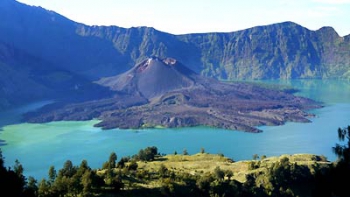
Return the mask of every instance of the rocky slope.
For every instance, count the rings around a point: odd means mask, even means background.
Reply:
[[[147,57],[156,56],[163,58],[172,56],[201,75],[221,79],[267,79],[284,78],[350,78],[350,35],[341,38],[332,27],[326,27],[313,31],[292,22],[286,22],[264,26],[253,27],[245,30],[227,33],[211,33],[176,35],[158,31],[150,27],[143,27],[123,28],[115,26],[89,26],[72,21],[54,12],[38,7],[25,5],[14,0],[1,0],[0,5],[0,43],[6,46],[2,48],[0,56],[10,53],[13,48],[39,61],[35,61],[38,66],[52,70],[68,72],[91,82],[100,78],[113,76],[123,73]],[[18,104],[27,102],[25,91],[20,91],[16,94],[4,93],[5,89],[0,89],[2,107],[11,106],[8,101],[18,97]],[[29,91],[32,87],[36,95],[45,90],[36,91],[35,88],[45,85],[41,82],[36,85],[27,86],[32,83],[25,80],[16,80],[11,89],[19,89],[26,86]],[[6,72],[1,72],[0,77],[18,79],[17,69],[11,66],[6,66]],[[24,62],[22,63],[32,70],[31,75],[37,75],[36,70],[31,64]],[[31,78],[26,74],[22,73],[24,78]],[[38,95],[37,99],[45,99]],[[55,88],[49,90],[55,92]]]
[[[171,58],[161,59],[154,57],[145,60],[130,70],[122,74],[112,77],[101,79],[95,83],[108,87],[115,92],[115,97],[62,106],[53,105],[26,115],[27,121],[32,122],[44,122],[62,120],[85,120],[95,118],[102,120],[96,126],[102,127],[106,129],[115,128],[140,128],[161,126],[168,127],[183,127],[203,125],[235,130],[241,130],[251,132],[261,132],[255,127],[262,125],[278,125],[283,124],[287,121],[310,122],[306,117],[313,116],[304,110],[321,107],[318,103],[308,99],[294,96],[286,91],[280,91],[261,87],[256,85],[243,83],[225,83],[214,79],[201,76],[192,71],[176,60]]]
[[[1,75],[0,80],[0,109],[4,109],[13,106],[21,105],[26,102],[35,102],[39,100],[51,100],[80,101],[109,96],[111,92],[106,88],[102,87],[79,75],[66,70],[61,69],[57,67],[52,63],[30,55],[22,51],[0,42],[0,71]]]
[[[167,57],[174,57],[186,65],[190,65],[191,69],[204,75],[225,79],[239,78],[244,79],[282,78],[349,77],[350,53],[350,36],[340,37],[332,27],[323,27],[315,32],[292,22],[286,22],[264,26],[253,27],[245,30],[227,33],[211,33],[176,35],[158,31],[150,27],[143,27],[123,28],[115,26],[89,26],[72,21],[54,12],[38,7],[28,6],[12,0],[5,0],[0,2],[0,40],[9,43],[19,49],[29,52],[33,55],[56,63],[67,70],[78,72],[95,79],[102,77],[115,75],[124,72],[145,58],[150,56]]]
[[[148,99],[155,97],[176,89],[180,89],[187,88],[191,87],[195,85],[195,79],[198,78],[197,74],[183,65],[178,62],[174,59],[168,58],[162,60],[156,57],[152,57],[142,62],[130,70],[122,74],[113,77],[103,78],[96,82],[101,85],[110,87],[111,90],[126,92],[132,94],[140,95]]]

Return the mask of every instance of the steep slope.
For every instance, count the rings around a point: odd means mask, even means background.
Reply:
[[[32,56],[22,51],[0,42],[0,71],[1,75],[0,80],[0,108],[7,108],[40,100],[44,100],[71,101],[69,102],[75,101],[90,100],[94,98],[99,98],[108,96],[110,94],[107,89],[91,82],[83,77],[71,72],[57,68],[54,64]]]
[[[283,124],[287,121],[308,122],[307,116],[313,116],[304,110],[321,107],[318,103],[308,99],[294,96],[286,91],[280,91],[261,87],[253,84],[237,83],[225,83],[214,79],[201,76],[190,70],[174,59],[170,58],[162,59],[153,57],[143,61],[127,72],[117,76],[104,79],[97,82],[108,87],[116,92],[114,98],[104,99],[62,106],[49,106],[37,112],[27,114],[26,119],[31,122],[46,122],[56,120],[85,120],[95,118],[102,120],[96,125],[106,129],[115,128],[139,128],[160,126],[169,127],[180,127],[204,125],[235,130],[240,130],[252,132],[259,132],[258,125],[278,125]]]
[[[78,31],[80,35],[89,36],[93,36],[113,42],[114,46],[129,59],[129,62],[135,63],[148,56],[154,56],[165,57],[170,56],[175,58],[187,65],[191,65],[191,69],[203,75],[223,79],[276,79],[281,78],[285,79],[306,78],[349,78],[350,62],[350,36],[340,37],[332,27],[326,27],[313,31],[292,22],[285,22],[281,23],[255,27],[240,31],[228,33],[210,33],[179,35],[176,36],[145,27],[126,29],[121,30],[114,27],[98,27],[80,26]]]
[[[52,11],[46,10],[40,7],[30,6],[11,0],[0,0],[0,41],[41,59],[55,63],[58,68],[80,74],[93,79],[108,75],[110,73],[115,74],[129,68],[124,67],[127,63],[119,52],[113,47],[113,43],[94,37],[87,37],[81,36],[76,33],[76,29],[80,24],[70,20]]]
[[[56,95],[55,92],[61,92],[61,96],[69,97],[68,92],[65,96],[59,88],[75,86],[60,84],[63,76],[78,76],[86,83],[113,76],[123,73],[147,57],[156,56],[163,58],[168,57],[173,57],[182,62],[195,72],[205,76],[221,79],[282,79],[297,78],[350,78],[350,35],[341,38],[332,27],[324,27],[316,31],[312,31],[292,22],[287,22],[255,27],[240,31],[227,33],[212,33],[176,35],[158,31],[153,28],[145,27],[122,28],[115,26],[89,26],[72,21],[54,12],[38,7],[25,5],[14,0],[1,0],[0,5],[0,42],[4,49],[0,51],[0,56],[4,56],[13,49],[30,58],[18,59],[14,55],[12,63],[1,59],[0,76],[2,87],[0,91],[1,108],[22,102],[15,100],[30,101],[43,98],[47,95]],[[47,72],[56,72],[55,77],[49,77],[33,80],[24,69],[20,67],[16,70],[12,70],[14,61],[17,64],[26,65],[31,75],[41,75],[49,76]],[[157,90],[148,87],[149,91],[139,92],[147,98],[169,86],[177,87],[177,84],[165,84]],[[147,83],[139,82],[140,86],[144,85],[143,90],[147,90]]]
[[[91,26],[79,25],[77,28],[77,34],[86,37],[96,37],[112,43],[115,48],[122,54],[124,55],[123,58],[127,59],[130,68],[146,58],[154,56],[165,58],[166,57],[173,57],[187,65],[191,65],[191,69],[197,72],[200,72],[202,68],[201,57],[201,52],[194,44],[181,41],[178,36],[163,32],[161,32],[151,27],[142,27],[122,28],[114,26]]]
[[[191,34],[182,36],[181,40],[192,43],[202,51],[203,74],[209,76],[213,76],[224,79],[232,79],[236,78],[247,79],[295,78],[327,78],[350,77],[343,71],[348,71],[350,67],[350,43],[347,37],[339,37],[333,28],[326,27],[316,31],[311,31],[297,24],[290,22],[284,22],[284,23],[255,27],[236,32],[228,33]]]
[[[168,58],[161,60],[156,57],[152,57],[142,62],[127,72],[120,75],[114,77],[104,78],[98,81],[97,83],[109,87],[113,90],[125,92],[131,94],[138,94],[145,97],[149,99],[162,94],[178,89],[187,88],[195,84],[194,77],[196,77],[195,73],[179,63],[174,59]]]
[[[275,24],[255,27],[240,31],[227,33],[212,33],[176,35],[158,31],[152,28],[145,27],[122,28],[115,26],[89,26],[72,21],[54,12],[38,7],[28,6],[12,0],[2,0],[0,4],[0,41],[47,61],[54,62],[60,68],[81,74],[95,80],[104,77],[113,76],[129,69],[134,65],[147,57],[154,56],[163,57],[173,57],[187,65],[190,65],[192,70],[203,75],[223,79],[252,79],[291,78],[350,78],[350,36],[340,37],[332,27],[326,27],[313,31],[292,22],[286,22]]]

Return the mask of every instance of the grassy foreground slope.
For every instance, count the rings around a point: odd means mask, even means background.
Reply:
[[[217,170],[219,169],[224,172],[223,180],[234,180],[244,184],[247,181],[246,176],[257,174],[261,175],[265,174],[275,165],[284,161],[288,160],[290,165],[296,165],[306,167],[313,171],[315,167],[326,167],[332,164],[328,161],[327,161],[325,157],[311,154],[301,154],[285,155],[270,157],[266,157],[262,156],[262,159],[238,161],[236,162],[231,159],[219,154],[198,153],[193,155],[173,154],[156,157],[154,161],[137,161],[138,170],[148,171],[148,172],[157,174],[158,173],[166,168],[169,174],[174,173],[175,175],[188,174],[201,177],[206,176],[215,175]],[[156,180],[137,185],[137,180],[135,185],[142,186],[149,188],[156,188],[162,186],[162,179],[156,179]],[[103,174],[103,170],[99,172]]]
[[[235,196],[282,197],[348,197],[349,193],[347,180],[350,175],[350,126],[337,129],[340,142],[347,140],[347,144],[337,144],[332,148],[339,159],[335,162],[330,162],[323,156],[308,154],[283,155],[272,157],[254,155],[252,160],[235,162],[221,154],[207,154],[202,148],[199,154],[189,155],[185,149],[183,154],[161,155],[156,147],[149,147],[140,150],[137,154],[117,160],[117,154],[113,152],[99,170],[90,168],[87,161],[83,160],[77,167],[68,159],[58,171],[52,166],[48,169],[48,178],[38,181],[31,177],[26,178],[23,174],[24,168],[17,160],[12,168],[4,168],[4,158],[0,152],[0,194],[4,193],[8,196],[52,197],[61,196],[97,196],[101,197],[118,196],[131,196],[135,197],[142,196],[190,196],[213,197]]]
[[[76,167],[69,159],[64,163],[63,168],[57,171],[52,165],[48,171],[48,178],[38,181],[31,177],[23,177],[23,167],[17,160],[12,169],[1,168],[0,185],[1,191],[6,191],[15,196],[108,196],[209,196],[291,196],[306,196],[317,196],[320,189],[319,176],[325,177],[334,164],[327,161],[325,157],[309,154],[299,154],[270,157],[253,155],[254,160],[239,161],[235,162],[221,154],[208,154],[202,149],[200,154],[188,155],[186,151],[182,154],[159,155],[157,147],[147,147],[131,157],[122,157],[117,163],[117,155],[113,152],[100,169],[91,169],[85,159]],[[3,156],[0,160],[3,161]]]

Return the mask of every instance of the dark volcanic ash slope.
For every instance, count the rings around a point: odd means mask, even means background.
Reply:
[[[83,120],[95,118],[102,119],[97,125],[106,129],[115,128],[139,128],[160,126],[169,127],[182,127],[203,125],[236,130],[241,130],[251,132],[260,132],[255,126],[262,125],[278,125],[283,124],[287,121],[308,122],[307,116],[312,116],[304,111],[308,109],[320,107],[318,103],[308,99],[295,96],[285,91],[281,91],[245,83],[226,83],[198,75],[175,60],[170,58],[163,59],[151,58],[144,61],[125,73],[114,77],[104,78],[95,83],[105,86],[116,92],[115,97],[76,104],[72,104],[61,107],[50,107],[35,113],[27,114],[27,120],[34,122],[42,122],[56,120]]]
[[[156,57],[152,57],[144,61],[125,73],[114,77],[110,77],[99,80],[97,83],[106,86],[110,87],[112,90],[126,92],[130,94],[138,94],[148,99],[165,93],[177,89],[187,88],[195,85],[195,79],[196,75],[195,73],[173,59],[169,58],[162,60]]]

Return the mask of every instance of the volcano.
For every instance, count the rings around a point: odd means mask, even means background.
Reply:
[[[290,89],[276,89],[259,85],[254,83],[234,82],[223,82],[215,79],[202,76],[189,69],[175,59],[171,58],[161,59],[157,57],[151,57],[138,64],[125,73],[115,76],[100,79],[94,83],[107,87],[114,93],[113,97],[79,103],[54,104],[38,111],[26,115],[26,120],[30,122],[46,122],[60,120],[82,120],[97,119],[102,120],[95,126],[107,129],[115,128],[128,129],[151,128],[159,126],[172,128],[177,127],[206,126],[251,132],[262,132],[256,126],[269,125],[281,125],[288,121],[301,122],[310,122],[309,117],[314,116],[306,111],[310,109],[322,107],[319,103],[303,97],[299,97],[292,94],[294,90]]]
[[[193,86],[198,75],[174,59],[168,58],[162,60],[156,57],[152,57],[142,62],[127,72],[117,76],[101,79],[97,83],[101,85],[110,87],[112,89],[110,90],[126,92],[130,94],[138,93],[148,99],[178,89],[188,88]]]

